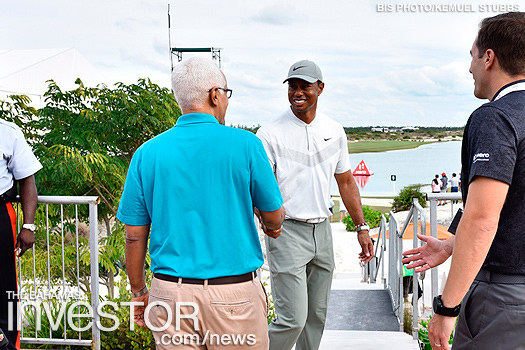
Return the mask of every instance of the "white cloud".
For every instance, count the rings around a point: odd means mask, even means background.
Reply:
[[[410,70],[406,69],[402,70],[388,72],[384,77],[385,84],[402,93],[419,96],[440,96],[452,94],[459,94],[464,95],[472,92],[467,87],[467,83],[471,77],[468,71],[468,65],[463,62],[453,62],[441,67],[434,67],[426,66]]]
[[[308,21],[313,20],[306,15],[300,10],[289,5],[275,4],[274,5],[268,6],[258,12],[249,18],[258,22],[266,24],[282,26],[289,26],[297,22],[302,21]]]
[[[282,112],[288,105],[285,88],[282,83],[291,63],[306,58],[313,60],[322,68],[327,86],[319,107],[345,125],[463,125],[470,111],[482,102],[474,98],[472,80],[468,72],[469,52],[480,19],[493,14],[479,11],[460,13],[426,13],[378,12],[376,0],[351,1],[335,0],[294,2],[285,0],[270,0],[259,2],[241,0],[215,1],[173,1],[171,8],[171,27],[172,47],[221,47],[224,71],[234,92],[228,113],[229,123],[250,125],[260,123]],[[59,0],[26,0],[6,2],[0,12],[1,50],[11,49],[75,47],[111,81],[136,82],[139,77],[149,77],[157,84],[169,87],[170,61],[168,51],[167,3],[160,0],[94,0],[87,2]],[[472,0],[472,6],[477,9],[484,0]],[[507,4],[508,0],[496,0],[491,3]],[[429,0],[423,0],[417,3],[436,3]]]

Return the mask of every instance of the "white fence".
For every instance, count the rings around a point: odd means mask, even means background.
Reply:
[[[40,238],[45,231],[45,248],[40,240],[18,260],[18,274],[20,307],[19,311],[20,321],[21,343],[89,346],[96,350],[100,350],[100,336],[98,307],[100,302],[99,292],[98,221],[98,197],[42,196],[38,196],[39,206],[45,206],[45,227],[37,227],[37,234]],[[85,334],[78,330],[78,338],[68,338],[67,334],[71,329],[71,322],[67,322],[66,318],[65,305],[74,302],[82,302],[91,306],[90,313],[91,334],[87,340]],[[89,261],[90,269],[89,276],[80,276],[80,270],[82,255],[82,250],[86,253],[87,247],[82,243],[83,247],[79,247],[79,206],[87,206],[89,222]],[[47,313],[48,318],[55,329],[60,328],[61,338],[53,337],[52,326],[49,327],[49,333],[42,337],[42,332],[37,331],[41,318],[42,310]],[[66,250],[75,254],[75,262],[70,262],[66,267]],[[81,289],[81,284],[87,282],[90,288],[90,305],[85,290]],[[21,224],[20,204],[16,205],[18,231]],[[55,310],[52,303],[52,299],[59,300],[60,310]],[[77,326],[80,326],[80,315],[74,314],[78,321]],[[65,217],[65,209],[74,215]],[[55,220],[58,224],[50,223],[50,216]],[[55,215],[50,215],[50,205],[55,213]],[[27,270],[32,270],[32,276],[27,275]],[[34,320],[27,320],[28,315],[33,316]],[[31,331],[26,329],[31,325],[35,327]],[[42,254],[46,256],[42,267]],[[33,264],[29,268],[25,267],[27,263]],[[62,250],[60,254],[55,254],[58,249]],[[57,274],[57,268],[62,272]],[[74,230],[67,229],[74,226]]]

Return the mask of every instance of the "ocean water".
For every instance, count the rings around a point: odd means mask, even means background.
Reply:
[[[404,187],[411,184],[424,184],[423,191],[430,191],[430,183],[436,174],[441,175],[444,171],[450,180],[454,171],[458,177],[461,170],[461,141],[450,141],[428,144],[412,149],[370,153],[360,153],[350,154],[352,172],[363,159],[369,169],[374,172],[373,176],[356,178],[362,196],[391,196],[395,195]],[[337,186],[334,181],[332,188],[332,193],[338,194]],[[395,175],[397,181],[391,181],[391,175]]]

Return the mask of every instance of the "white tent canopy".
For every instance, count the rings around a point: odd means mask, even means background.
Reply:
[[[0,99],[6,99],[8,95],[19,94],[24,94],[31,98],[36,108],[40,107],[43,101],[42,97],[48,86],[47,80],[53,79],[62,90],[71,90],[77,86],[73,83],[79,77],[86,86],[94,86],[104,82],[102,74],[83,56],[74,48],[66,49],[13,50],[0,51]]]

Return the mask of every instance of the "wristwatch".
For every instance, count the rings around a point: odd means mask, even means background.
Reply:
[[[370,231],[368,230],[370,230],[370,226],[365,222],[364,222],[360,224],[355,226],[355,231],[358,232],[364,230]]]
[[[142,296],[148,292],[147,284],[144,288],[137,292],[132,292],[133,297],[138,297]]]
[[[29,231],[35,232],[36,228],[37,228],[35,224],[23,224],[22,227],[24,229],[31,230]]]
[[[441,297],[441,295],[439,295],[434,298],[433,303],[433,310],[435,314],[444,315],[442,316],[456,317],[460,314],[461,304],[458,305],[452,308],[446,307],[443,304]]]

